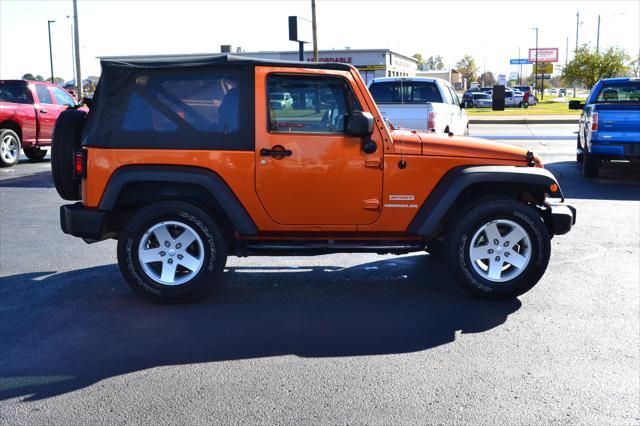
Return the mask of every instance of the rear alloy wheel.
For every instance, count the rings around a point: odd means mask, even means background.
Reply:
[[[19,160],[21,147],[19,136],[11,129],[2,129],[0,132],[0,167],[10,167],[16,164]]]
[[[24,148],[23,150],[28,159],[33,162],[38,162],[43,161],[47,154],[47,150],[42,149],[38,147],[34,148]]]
[[[476,296],[494,299],[514,298],[528,291],[539,281],[546,269],[550,255],[550,237],[546,226],[536,210],[524,203],[511,200],[494,200],[480,201],[464,210],[467,211],[454,219],[445,239],[445,257],[451,271],[463,289]]]
[[[131,287],[139,294],[156,302],[164,303],[187,302],[199,299],[212,288],[226,264],[227,250],[221,231],[211,216],[201,209],[188,203],[176,201],[164,201],[155,203],[141,209],[130,218],[119,236],[118,245],[118,260],[121,272]]]

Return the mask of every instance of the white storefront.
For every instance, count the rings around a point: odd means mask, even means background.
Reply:
[[[331,62],[348,63],[354,65],[360,72],[364,80],[368,83],[372,78],[379,77],[385,77],[402,76],[407,77],[416,75],[417,68],[417,62],[414,58],[407,56],[385,49],[345,49],[343,50],[322,50],[318,52],[319,62]],[[261,51],[259,52],[250,52],[232,53],[236,55],[245,55],[259,58],[298,61],[300,54],[296,51]],[[305,50],[304,55],[305,61],[313,61],[313,53]]]

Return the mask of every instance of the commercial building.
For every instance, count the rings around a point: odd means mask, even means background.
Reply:
[[[451,68],[450,69],[434,70],[422,71],[424,70],[418,70],[416,73],[416,77],[438,78],[445,80],[451,83],[453,87],[457,90],[466,90],[467,86],[467,78],[459,71],[455,69]]]
[[[406,77],[415,76],[418,66],[416,59],[387,49],[344,49],[342,50],[320,50],[318,53],[320,62],[333,62],[348,63],[354,65],[360,72],[367,84],[372,79],[378,77],[390,77],[401,76]],[[298,51],[260,51],[256,52],[233,52],[234,55],[244,55],[258,58],[284,60],[295,61],[299,60],[299,55]],[[312,52],[304,52],[304,61],[313,61],[313,56]]]

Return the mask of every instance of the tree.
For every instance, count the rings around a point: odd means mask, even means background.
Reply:
[[[59,77],[55,77],[53,83],[56,84],[64,83],[66,81],[63,78]],[[46,81],[51,82],[51,78],[50,77],[46,79]]]
[[[469,82],[477,81],[477,77],[476,74],[479,68],[476,64],[475,59],[469,55],[465,55],[462,59],[456,63],[457,70],[461,72],[465,77],[467,77]]]
[[[423,69],[425,62],[422,55],[419,53],[417,53],[412,56],[417,62],[418,69]]]
[[[42,75],[39,75],[39,74],[35,76],[34,79],[34,80],[39,81],[44,81],[44,77],[43,79]]]
[[[630,62],[629,71],[630,76],[636,77],[640,77],[640,53],[635,59]]]
[[[443,59],[440,55],[434,55],[436,56],[431,55],[425,62],[426,67],[431,70],[440,70],[444,68],[444,64]]]
[[[493,86],[496,82],[496,80],[492,72],[488,71],[484,72],[486,73],[481,74],[479,81],[481,82],[482,86]]]
[[[23,80],[33,80],[36,78],[30,73],[25,73],[22,77]]]
[[[576,52],[574,59],[567,64],[562,73],[562,77],[565,82],[575,82],[581,84],[590,89],[600,79],[609,77],[622,76],[626,74],[628,67],[625,63],[628,57],[623,49],[612,47],[600,52],[590,49],[588,45],[582,45]]]

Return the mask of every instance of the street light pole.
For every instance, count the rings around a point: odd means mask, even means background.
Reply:
[[[51,79],[51,83],[54,83],[54,73],[53,68],[52,51],[51,30],[51,23],[57,22],[54,20],[48,20],[48,38],[49,42],[50,58],[50,63]]]

